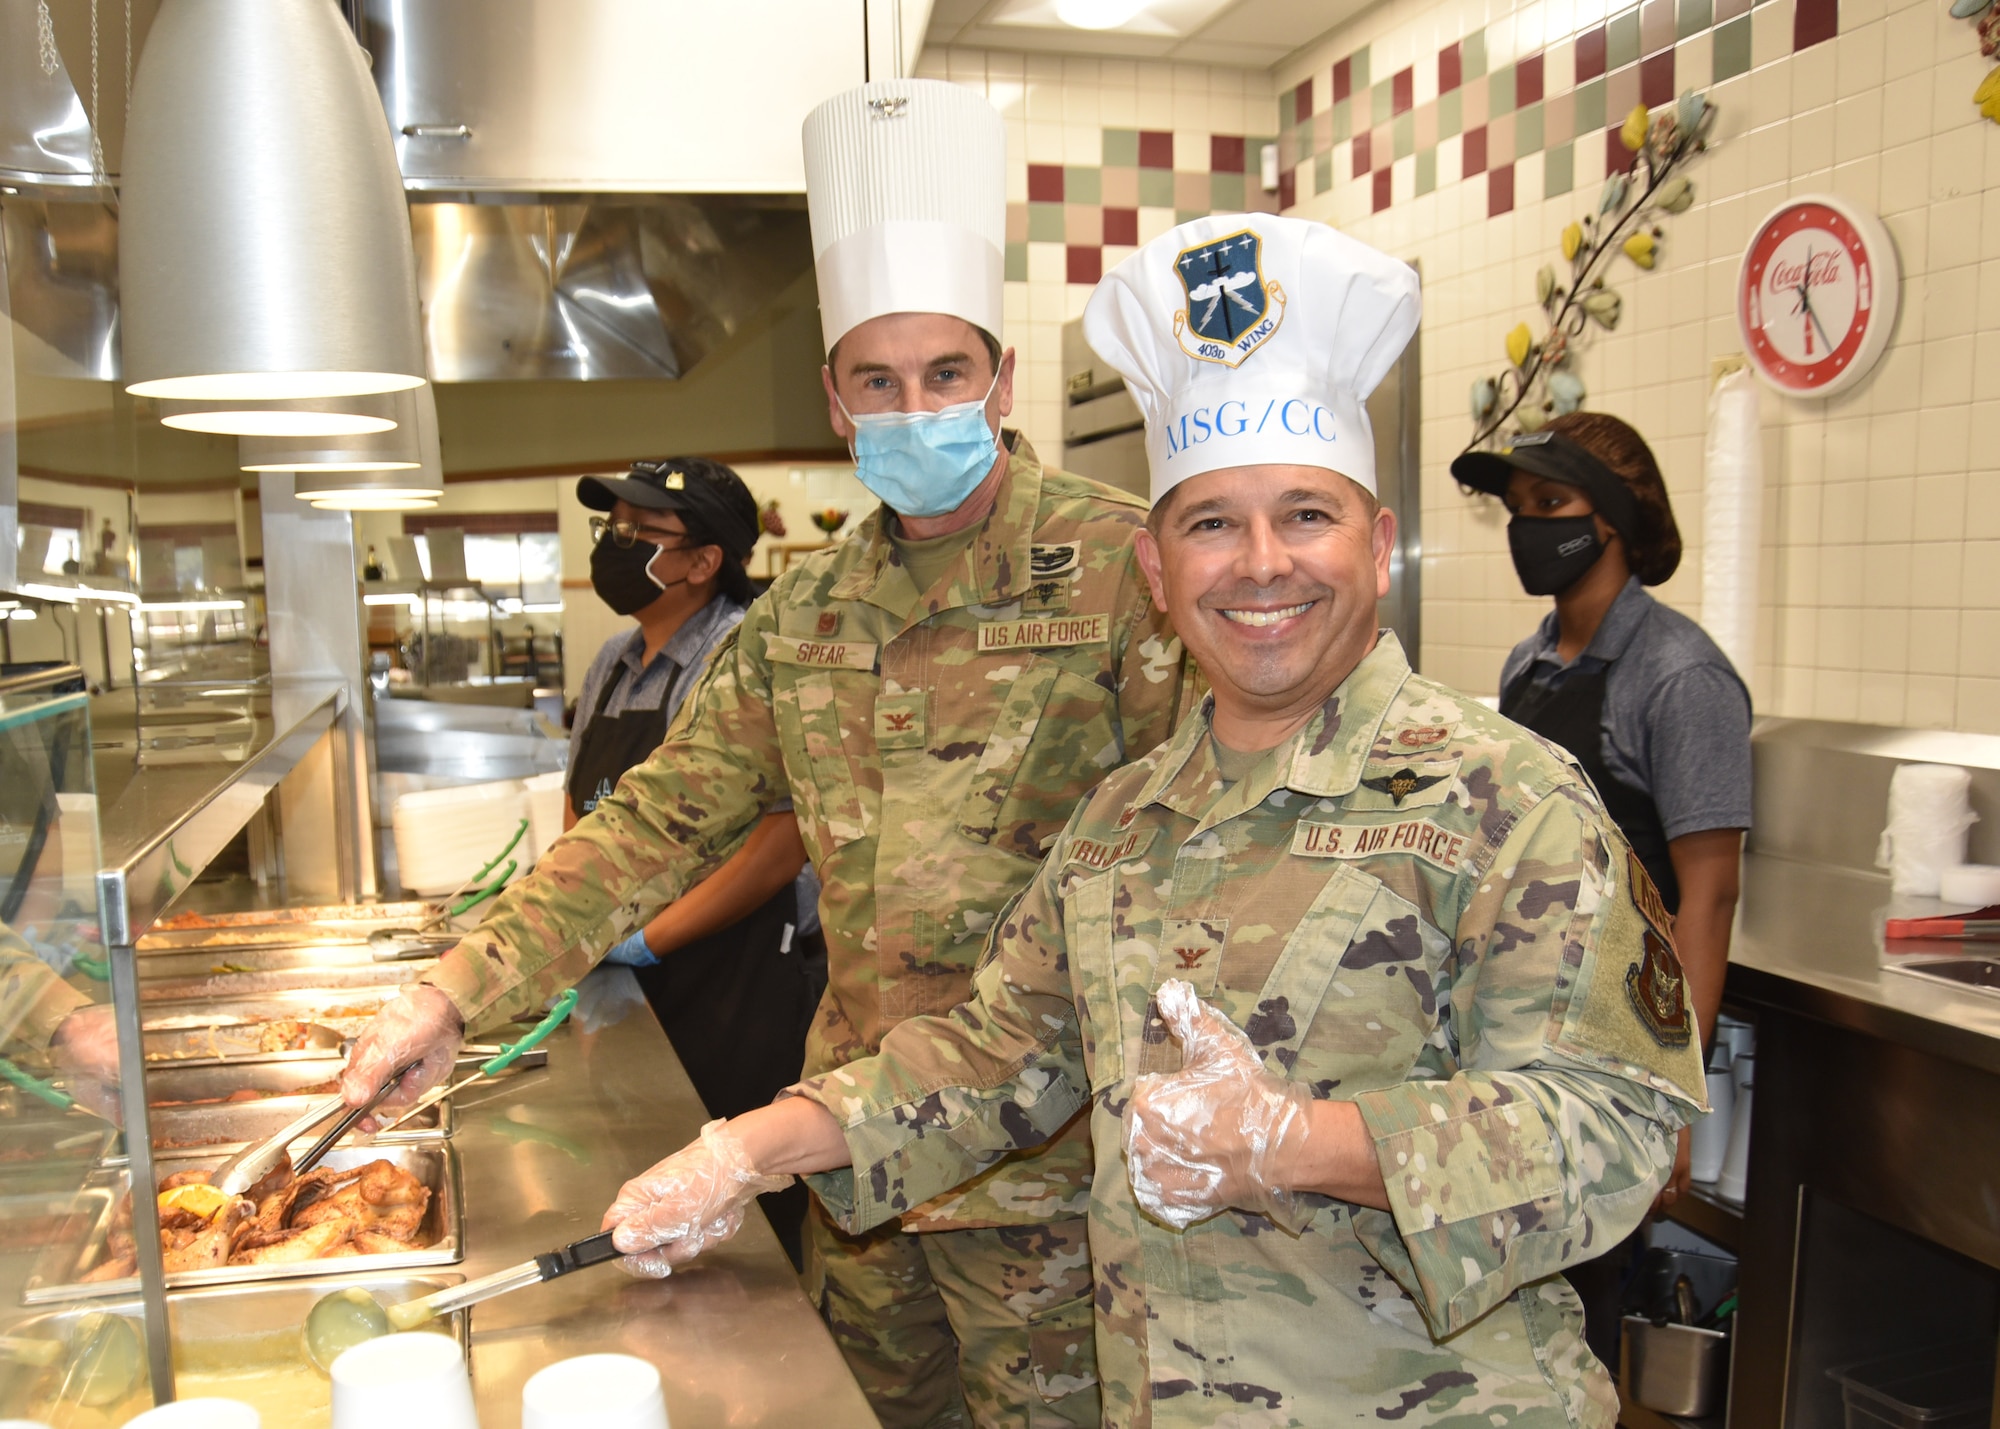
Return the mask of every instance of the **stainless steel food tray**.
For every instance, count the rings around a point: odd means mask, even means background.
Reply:
[[[302,1278],[351,1277],[370,1272],[406,1270],[457,1263],[463,1256],[463,1201],[456,1153],[447,1142],[431,1142],[334,1150],[322,1164],[333,1169],[352,1169],[378,1159],[387,1160],[418,1177],[433,1192],[422,1230],[430,1244],[406,1252],[333,1258],[295,1263],[235,1266],[167,1274],[168,1288],[243,1285]],[[123,1170],[101,1172],[101,1184],[111,1193],[79,1257],[74,1245],[55,1247],[37,1261],[25,1284],[23,1301],[31,1305],[130,1295],[138,1290],[137,1276],[94,1283],[80,1281],[103,1257],[116,1205],[126,1195],[130,1176]],[[161,1158],[162,1172],[219,1167],[226,1155]]]
[[[317,1023],[351,1037],[381,1006],[396,996],[397,986],[365,988],[307,988],[229,999],[164,1001],[146,1004],[141,1011],[146,1055],[151,1060],[224,1062],[299,1056],[296,1052],[263,1050],[260,1041],[264,1027],[286,1019]]]
[[[372,958],[367,962],[342,965],[316,961],[288,968],[254,968],[225,959],[205,958],[203,970],[161,977],[152,968],[139,984],[142,1003],[199,1000],[237,1000],[306,989],[395,989],[416,979],[437,963],[435,958],[376,963]]]
[[[464,1282],[462,1274],[444,1273],[427,1275],[342,1275],[304,1283],[241,1286],[182,1292],[169,1301],[177,1374],[303,1368],[298,1337],[307,1313],[320,1296],[352,1286],[362,1288],[386,1305],[423,1296]],[[135,1297],[41,1312],[8,1328],[10,1338],[69,1342],[81,1316],[110,1312],[132,1321],[143,1342],[142,1307]],[[0,1401],[25,1412],[47,1414],[60,1366],[41,1369],[0,1356]],[[141,1369],[140,1383],[121,1401],[98,1409],[105,1423],[119,1423],[152,1403]],[[424,1330],[449,1334],[465,1353],[469,1343],[469,1310],[441,1317]]]
[[[149,1111],[153,1143],[158,1156],[227,1155],[272,1135],[325,1098],[327,1094],[267,1098],[260,1101],[173,1107],[153,1106]],[[449,1098],[418,1113],[397,1129],[375,1135],[372,1144],[386,1146],[449,1137],[456,1128]],[[338,1145],[345,1147],[364,1140],[360,1133],[350,1132]],[[314,1138],[305,1137],[302,1142],[308,1147]]]

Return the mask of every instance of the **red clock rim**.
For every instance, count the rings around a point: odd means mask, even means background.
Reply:
[[[1809,391],[1822,387],[1847,371],[1871,324],[1876,304],[1857,309],[1841,343],[1817,363],[1797,364],[1782,356],[1765,336],[1763,327],[1750,325],[1748,298],[1753,284],[1760,284],[1768,259],[1762,251],[1787,235],[1778,231],[1812,226],[1825,230],[1842,245],[1855,267],[1857,283],[1865,277],[1873,291],[1874,265],[1859,231],[1838,211],[1822,203],[1805,199],[1782,210],[1762,225],[1752,241],[1738,295],[1739,328],[1747,335],[1747,343],[1769,380],[1794,390]]]

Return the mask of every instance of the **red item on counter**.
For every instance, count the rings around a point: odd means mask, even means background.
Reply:
[[[1994,905],[1949,917],[1909,918],[1892,918],[1885,921],[1885,937],[1890,940],[1921,938],[2000,938],[2000,905]]]

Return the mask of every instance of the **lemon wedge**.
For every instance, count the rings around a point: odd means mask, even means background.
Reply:
[[[192,1183],[179,1186],[158,1194],[159,1210],[164,1213],[185,1212],[208,1220],[236,1198],[210,1184]]]

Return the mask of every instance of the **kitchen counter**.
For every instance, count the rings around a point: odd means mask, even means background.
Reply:
[[[739,1235],[663,1282],[638,1281],[609,1264],[506,1296],[471,1310],[471,1367],[482,1429],[512,1429],[520,1423],[520,1389],[530,1374],[562,1358],[593,1352],[632,1353],[661,1369],[673,1429],[812,1424],[818,1429],[862,1429],[877,1423],[763,1216],[753,1207]],[[625,969],[602,969],[592,977],[622,979],[633,1001],[622,1020],[595,1032],[580,1031],[574,1019],[548,1040],[548,1070],[474,1087],[458,1097],[458,1148],[466,1201],[466,1259],[453,1269],[471,1279],[598,1231],[600,1218],[624,1181],[695,1137],[707,1117],[669,1044]]]
[[[1886,876],[1753,854],[1744,860],[1742,898],[1730,957],[1729,999],[1779,1008],[1986,1071],[2000,1073],[2000,995],[1890,970],[1894,963],[1964,955],[1969,945],[1951,940],[1900,940],[1887,953],[1881,931],[1886,916],[1932,916],[1944,910],[1936,899],[1893,896]]]

